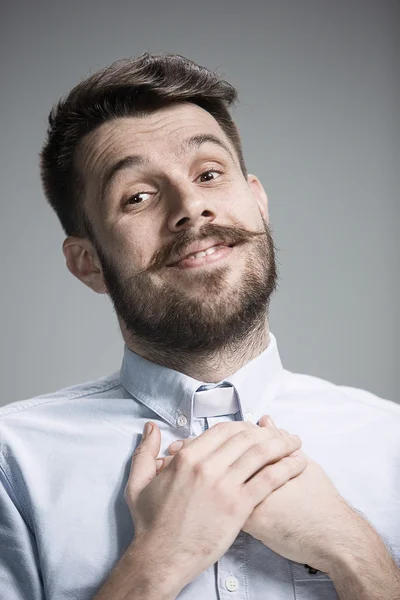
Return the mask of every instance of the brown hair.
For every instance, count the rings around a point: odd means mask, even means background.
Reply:
[[[76,85],[65,98],[60,99],[50,112],[47,138],[40,155],[40,174],[46,198],[57,214],[66,235],[86,237],[95,242],[93,231],[83,207],[84,182],[74,162],[76,149],[83,137],[105,122],[119,117],[141,116],[175,102],[183,101],[195,103],[213,116],[232,143],[237,153],[243,175],[247,176],[239,133],[228,108],[238,100],[237,89],[209,70],[180,55],[174,54],[153,55],[145,53],[134,59],[121,59],[96,72]]]

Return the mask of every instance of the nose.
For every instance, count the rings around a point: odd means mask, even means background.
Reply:
[[[191,185],[177,189],[176,186],[172,193],[170,213],[168,217],[168,228],[172,231],[177,231],[188,228],[194,228],[199,229],[203,226],[205,222],[212,222],[216,217],[216,212],[214,206],[214,202],[209,193],[207,194],[195,189]]]

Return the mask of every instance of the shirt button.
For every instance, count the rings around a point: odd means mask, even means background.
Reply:
[[[184,427],[187,423],[187,419],[184,415],[180,415],[177,420],[177,422],[179,426]]]
[[[244,421],[249,421],[253,423],[254,424],[256,424],[256,420],[254,415],[252,414],[254,413],[245,413],[244,416]]]
[[[239,586],[238,580],[235,577],[231,576],[226,579],[225,584],[227,590],[232,592],[237,590]]]

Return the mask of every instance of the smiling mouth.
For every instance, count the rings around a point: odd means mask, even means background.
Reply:
[[[217,244],[207,249],[207,250],[189,255],[181,259],[168,267],[174,267],[180,269],[194,268],[204,266],[221,260],[230,255],[235,244],[225,245],[227,244]]]
[[[233,248],[234,244],[225,244],[221,242],[220,244],[214,244],[214,246],[211,246],[205,250],[201,250],[200,252],[194,252],[193,254],[189,254],[180,259],[176,262],[166,266],[170,267],[174,267],[183,261],[191,259],[198,260],[206,256],[210,256],[216,252],[221,248]]]

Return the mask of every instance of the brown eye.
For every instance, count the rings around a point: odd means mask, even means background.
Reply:
[[[140,199],[141,196],[150,196],[150,194],[148,193],[142,192],[134,195],[129,198],[126,203],[129,204],[139,204],[143,202]]]
[[[212,173],[217,173],[218,175],[222,174],[222,172],[218,170],[214,169],[210,170],[208,170],[202,173],[199,177],[202,178],[205,176],[207,176]],[[207,182],[205,181],[211,181],[215,179],[215,177],[210,178],[203,181]]]

